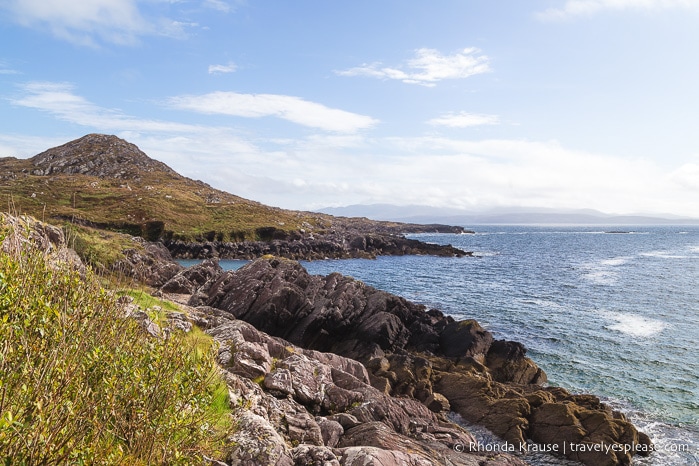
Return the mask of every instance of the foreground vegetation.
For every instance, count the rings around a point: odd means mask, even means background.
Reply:
[[[215,348],[211,339],[198,330],[187,333],[173,330],[168,338],[150,337],[136,320],[125,317],[115,293],[104,289],[89,271],[85,277],[65,266],[48,259],[44,252],[25,247],[13,252],[0,251],[0,464],[117,464],[140,465],[163,464],[201,464],[203,456],[220,457],[227,426],[231,425],[226,386],[219,378],[215,361]],[[15,232],[0,233],[0,244],[5,237]]]

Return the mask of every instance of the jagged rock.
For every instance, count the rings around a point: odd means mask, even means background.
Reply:
[[[448,324],[440,334],[440,345],[443,355],[449,357],[470,356],[474,357],[478,356],[483,358],[488,351],[493,341],[493,335],[484,329],[475,320],[465,320],[467,321],[452,322]]]
[[[47,263],[55,267],[67,266],[76,271],[83,277],[85,273],[85,266],[76,252],[68,246],[62,229],[37,220],[28,216],[16,216],[0,213],[0,228],[7,228],[10,234],[4,235],[0,244],[0,248],[7,253],[18,253],[28,247],[35,248],[47,254]]]
[[[237,412],[249,413],[241,422],[256,421],[229,440],[236,443],[244,436],[255,435],[259,437],[233,447],[233,451],[229,457],[241,462],[232,464],[251,464],[255,457],[263,464],[286,464],[290,457],[296,464],[325,464],[351,464],[360,457],[370,461],[398,461],[398,463],[374,463],[379,464],[443,464],[430,459],[447,457],[455,464],[476,465],[473,454],[454,452],[453,445],[474,442],[474,438],[459,426],[440,420],[423,404],[413,399],[388,396],[371,387],[366,369],[359,363],[337,355],[300,348],[280,339],[264,334],[245,322],[238,320],[229,320],[207,331],[220,343],[219,359],[231,391],[231,404]],[[370,446],[380,444],[389,449],[379,453]],[[263,450],[271,453],[270,457],[259,456]],[[269,434],[268,429],[274,429],[279,438]],[[271,450],[274,441],[282,443]],[[345,440],[348,431],[353,431],[353,435]],[[289,451],[289,445],[297,446]]]
[[[399,451],[391,451],[374,447],[360,446],[362,447],[351,447],[343,449],[340,461],[343,466],[434,466],[434,463],[422,457]]]
[[[205,293],[203,304],[228,311],[237,318],[251,323],[263,331],[286,339],[303,347],[336,353],[366,361],[387,352],[395,353],[405,348],[441,354],[446,350],[450,355],[461,356],[486,353],[493,336],[473,323],[461,325],[435,309],[427,311],[425,307],[371,287],[353,279],[332,273],[326,277],[311,276],[297,262],[274,258],[257,260],[236,271],[227,272],[208,282],[199,289]],[[201,294],[197,291],[197,299],[201,299]],[[444,338],[439,338],[446,331]]]
[[[186,333],[190,332],[192,328],[192,324],[189,320],[185,314],[177,312],[167,312],[166,319],[168,323],[168,327],[174,330],[178,330],[182,331]]]
[[[451,407],[449,402],[447,398],[443,395],[435,392],[430,394],[428,398],[423,403],[432,411],[437,413],[450,411]]]
[[[188,259],[204,259],[214,257],[230,259],[253,259],[266,255],[272,255],[297,260],[314,260],[332,258],[374,258],[380,255],[431,255],[447,257],[471,256],[473,254],[448,245],[429,244],[387,231],[360,234],[342,227],[338,224],[338,232],[294,237],[279,231],[289,238],[266,241],[254,241],[232,242],[214,241],[196,242],[167,239],[163,241],[174,257]],[[420,230],[417,225],[404,225],[404,231],[413,231]],[[380,229],[380,222],[374,222],[378,225],[364,225],[368,229]],[[450,230],[445,226],[443,230]]]
[[[148,242],[138,237],[133,237],[133,241],[140,247],[136,247],[123,251],[125,258],[116,262],[112,267],[112,270],[133,278],[150,286],[155,287],[160,287],[185,268],[183,267],[174,260],[167,249],[160,243],[154,243]]]
[[[546,382],[547,378],[545,373],[533,363],[530,359],[525,357],[526,350],[521,343],[502,340],[496,340],[490,347],[487,353],[486,360],[486,364],[495,380],[506,383],[511,382],[521,384],[541,384]]]
[[[220,266],[217,259],[208,259],[198,264],[181,271],[171,278],[164,284],[160,287],[160,291],[166,293],[187,294],[191,295],[200,287],[206,283],[207,281],[223,272],[223,270]]]
[[[329,419],[325,417],[317,417],[316,419],[322,435],[324,445],[330,447],[336,447],[345,431],[342,425],[337,421]]]
[[[294,413],[285,412],[284,417],[286,425],[286,435],[292,443],[305,443],[320,446],[324,445],[324,439],[321,429],[313,416],[299,405],[299,409]]]
[[[332,449],[322,446],[316,446],[303,444],[292,449],[291,454],[296,466],[342,466]]]
[[[381,422],[392,434],[387,437],[406,436],[420,440],[423,449],[433,440],[444,446],[456,442],[469,443],[468,436],[456,431],[435,433],[436,416],[422,401],[436,411],[451,408],[471,422],[483,425],[500,437],[514,444],[525,443],[527,439],[549,444],[556,432],[563,432],[559,439],[570,439],[575,442],[650,443],[631,424],[592,396],[573,395],[560,388],[544,388],[537,384],[545,381],[545,374],[527,357],[525,347],[515,342],[497,341],[475,321],[458,322],[436,310],[431,310],[337,274],[322,277],[309,275],[297,262],[273,258],[258,260],[234,272],[226,272],[210,280],[199,289],[206,289],[205,302],[274,335],[283,337],[298,345],[320,351],[330,351],[365,362],[370,372],[355,369],[355,376],[338,369],[328,369],[305,350],[295,350],[293,358],[286,356],[275,364],[275,370],[287,369],[288,373],[272,373],[264,384],[280,395],[288,394],[315,414],[348,414],[360,424],[349,423],[349,418],[336,418],[345,431],[340,441],[345,446],[362,436],[348,435],[350,431],[365,432],[370,423],[376,437],[381,427],[372,423]],[[589,464],[626,464],[627,456],[615,454],[594,455],[588,452],[570,457]],[[270,373],[269,366],[259,365],[258,374]]]
[[[78,174],[86,174],[99,177],[120,178],[138,178],[141,173],[146,172],[159,171],[172,174],[177,174],[166,165],[150,158],[136,146],[115,136],[99,134],[89,134],[81,138],[43,152],[29,159],[34,167],[31,173],[38,176],[54,175],[59,173],[71,175]]]

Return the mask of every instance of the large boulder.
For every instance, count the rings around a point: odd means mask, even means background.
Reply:
[[[224,310],[267,333],[284,338],[302,347],[337,353],[366,362],[373,357],[405,350],[424,352],[451,357],[475,356],[484,362],[493,339],[492,335],[474,321],[458,322],[435,309],[430,309],[336,273],[323,277],[310,275],[298,262],[277,258],[263,258],[255,261],[238,270],[219,274],[199,288],[189,303],[193,305],[202,304]]]

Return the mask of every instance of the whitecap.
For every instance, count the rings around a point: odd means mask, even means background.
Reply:
[[[583,274],[583,278],[600,285],[614,285],[618,278],[618,267],[623,265],[632,260],[632,257],[622,256],[607,259],[603,259],[593,263],[584,264],[582,268],[588,272]]]
[[[617,258],[608,259],[600,261],[600,264],[604,266],[619,266],[629,262],[630,258],[628,257],[615,257]]]
[[[672,259],[685,259],[689,257],[682,255],[672,254],[666,251],[651,251],[638,254],[641,256],[655,258]]]
[[[665,322],[659,320],[647,318],[639,315],[619,312],[606,311],[602,313],[603,317],[616,322],[604,328],[606,328],[637,337],[649,337],[657,334],[663,331],[667,326]]]
[[[588,280],[596,284],[603,285],[612,285],[616,283],[618,276],[616,272],[605,270],[595,270],[584,274],[583,277]]]

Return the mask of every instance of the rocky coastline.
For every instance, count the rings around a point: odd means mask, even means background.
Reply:
[[[211,258],[252,260],[267,254],[296,260],[312,260],[358,258],[373,258],[384,255],[431,255],[445,257],[456,257],[471,256],[472,252],[463,251],[450,245],[438,245],[407,238],[403,235],[411,233],[432,233],[473,234],[474,232],[463,227],[437,224],[426,225],[393,223],[372,221],[364,218],[353,218],[337,217],[332,220],[326,231],[314,232],[304,230],[289,232],[272,227],[258,229],[256,236],[261,240],[227,241],[218,240],[213,233],[200,237],[198,241],[187,241],[174,238],[162,237],[161,241],[175,259],[206,259]]]
[[[526,349],[517,342],[497,340],[474,320],[461,321],[335,273],[325,277],[309,275],[298,262],[270,256],[255,261],[236,271],[224,272],[213,259],[178,273],[161,287],[161,293],[187,301],[187,305],[204,316],[204,326],[221,343],[220,363],[243,389],[243,405],[252,397],[258,413],[250,420],[251,432],[268,431],[273,438],[267,447],[242,443],[231,453],[230,464],[260,464],[249,458],[274,446],[274,457],[265,457],[265,464],[444,464],[445,458],[455,464],[523,464],[521,458],[505,453],[483,457],[471,435],[448,420],[447,414],[454,411],[471,423],[482,425],[506,442],[520,449],[539,449],[589,465],[631,465],[634,453],[646,454],[652,445],[648,436],[640,432],[621,413],[611,409],[593,395],[574,395],[561,388],[546,386],[546,375],[526,354]],[[279,412],[269,406],[285,405],[303,419],[274,424]],[[594,445],[617,446],[605,449]]]
[[[521,343],[499,340],[473,320],[457,321],[437,310],[425,307],[337,273],[326,276],[312,276],[296,261],[272,256],[260,258],[235,271],[223,271],[215,258],[186,269],[175,263],[164,245],[133,238],[134,246],[116,266],[123,275],[150,285],[157,295],[179,304],[182,312],[169,312],[160,324],[149,320],[148,313],[126,307],[124,314],[143,319],[142,327],[156,338],[176,329],[189,332],[194,324],[207,332],[219,345],[217,359],[228,388],[235,428],[228,438],[225,458],[206,460],[212,465],[316,465],[320,466],[403,465],[523,466],[530,451],[544,451],[592,466],[632,465],[634,454],[647,455],[653,447],[650,438],[593,395],[570,393],[561,388],[546,386],[546,374],[530,359]],[[31,219],[5,216],[2,221],[12,228],[29,231],[26,241],[49,253],[52,261],[65,262],[85,274],[80,257],[67,246],[63,230]],[[449,420],[454,412],[470,423],[484,426],[513,448],[500,451],[481,447],[469,431]],[[2,248],[22,247],[5,241]]]
[[[297,260],[310,260],[360,258],[373,258],[383,255],[431,255],[445,257],[456,257],[471,256],[472,252],[464,251],[449,245],[431,244],[394,234],[366,233],[355,232],[350,233],[309,236],[299,236],[288,239],[278,239],[267,241],[253,241],[233,242],[211,241],[196,242],[177,240],[164,240],[163,244],[176,259],[204,259],[211,258],[251,260],[264,255],[272,255]]]

